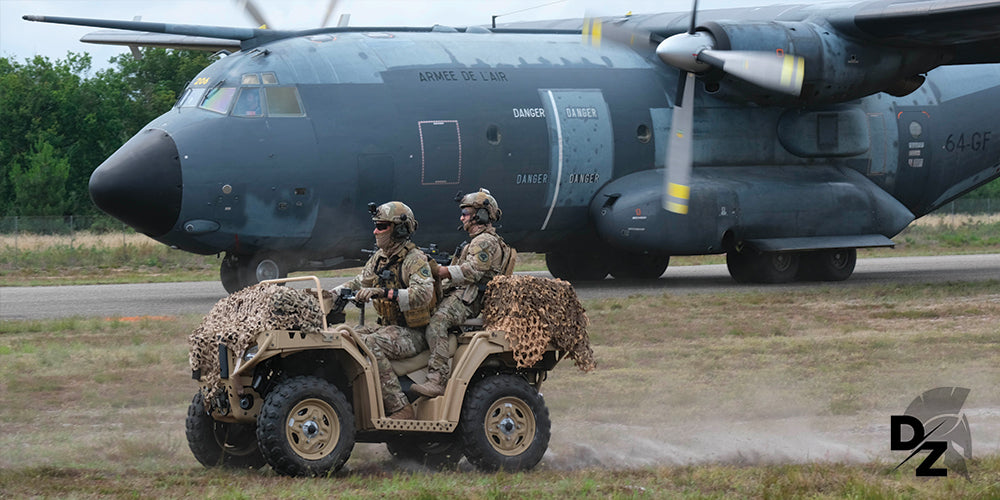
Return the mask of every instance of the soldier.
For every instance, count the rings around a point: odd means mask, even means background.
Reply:
[[[442,396],[450,374],[448,329],[476,316],[481,312],[486,285],[495,275],[511,273],[517,253],[506,244],[496,232],[492,224],[500,219],[502,213],[494,197],[485,188],[476,192],[465,195],[460,201],[462,227],[472,239],[453,260],[451,265],[438,267],[438,275],[445,283],[446,295],[431,318],[426,330],[426,339],[432,353],[428,363],[428,379],[425,383],[412,385],[413,391],[428,397]]]
[[[392,419],[415,419],[415,412],[403,392],[388,360],[412,357],[428,348],[422,327],[427,325],[436,300],[434,282],[426,256],[410,239],[418,225],[411,209],[402,203],[393,201],[376,207],[370,203],[370,209],[375,226],[374,233],[378,250],[368,261],[359,276],[335,289],[346,288],[357,290],[356,299],[362,302],[372,299],[380,327],[364,327],[359,331],[365,343],[376,357],[382,389],[385,412]]]

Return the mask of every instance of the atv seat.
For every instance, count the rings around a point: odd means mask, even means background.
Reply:
[[[413,357],[397,360],[393,360],[390,362],[397,376],[407,376],[416,383],[423,383],[427,378],[427,364],[430,357],[430,350],[425,350]],[[461,332],[466,331],[482,329],[483,321],[481,317],[467,319],[458,329],[453,329],[449,332],[448,339],[449,344],[448,349],[450,357],[454,357],[458,346],[458,336]]]

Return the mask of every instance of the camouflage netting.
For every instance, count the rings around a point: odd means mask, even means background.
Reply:
[[[314,293],[273,284],[259,284],[236,292],[219,301],[189,337],[190,351],[189,360],[192,370],[200,370],[209,388],[209,394],[205,394],[206,404],[210,404],[222,384],[219,375],[218,345],[223,342],[230,351],[238,355],[262,332],[269,330],[299,330],[307,332],[319,332],[322,328],[322,312]]]
[[[483,310],[484,324],[487,329],[504,331],[511,345],[518,367],[530,366],[541,359],[550,340],[559,349],[567,352],[581,370],[588,372],[594,369],[596,365],[586,329],[589,321],[570,283],[557,279],[549,279],[520,275],[509,276],[501,275],[491,280],[486,290]]]

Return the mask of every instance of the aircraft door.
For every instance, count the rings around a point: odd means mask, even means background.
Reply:
[[[612,178],[614,150],[611,119],[607,104],[600,89],[539,89],[540,95],[546,114],[546,120],[549,131],[550,157],[550,183],[544,205],[545,217],[541,229],[545,230],[558,219],[574,225],[576,216],[587,217],[588,207],[599,188]]]
[[[457,184],[461,179],[462,157],[460,131],[458,121],[453,120],[418,121],[421,146],[421,181],[423,185]]]
[[[899,155],[896,190],[896,197],[908,207],[919,210],[925,200],[921,199],[926,190],[932,158],[930,114],[923,110],[914,109],[897,111],[897,121],[899,137],[898,143]]]

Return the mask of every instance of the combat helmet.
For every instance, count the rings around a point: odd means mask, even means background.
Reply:
[[[400,240],[407,239],[416,231],[418,224],[411,209],[406,204],[396,201],[392,201],[383,204],[376,207],[374,203],[369,203],[369,211],[372,215],[373,222],[389,222],[394,224],[393,239]]]
[[[460,201],[460,208],[470,207],[476,210],[473,221],[478,224],[485,224],[498,221],[502,217],[502,212],[496,200],[490,193],[490,191],[481,187],[479,191],[466,194]]]

